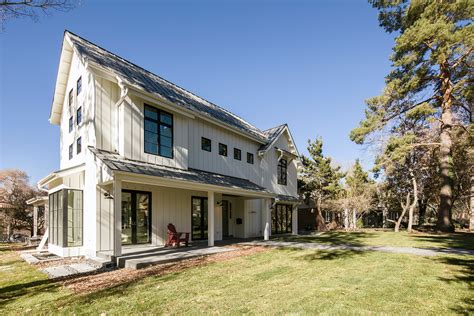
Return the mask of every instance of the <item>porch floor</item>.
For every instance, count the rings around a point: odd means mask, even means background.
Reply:
[[[122,246],[122,255],[118,257],[112,256],[112,251],[103,251],[98,253],[98,256],[110,260],[115,263],[117,267],[124,268],[139,269],[154,265],[162,264],[179,261],[196,257],[225,252],[234,251],[235,249],[224,246],[245,241],[238,239],[217,241],[215,247],[208,247],[207,241],[199,242],[194,242],[188,247],[175,248],[149,245],[144,245]]]

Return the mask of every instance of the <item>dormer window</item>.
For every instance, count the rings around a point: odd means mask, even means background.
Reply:
[[[147,153],[161,156],[169,158],[173,158],[173,118],[172,114],[166,112],[145,104],[144,113],[144,151]]]
[[[278,162],[277,169],[277,176],[278,184],[283,185],[287,185],[287,161],[285,158],[281,158]]]
[[[82,107],[79,107],[76,112],[76,124],[79,126],[82,122]]]
[[[82,89],[82,77],[79,77],[78,81],[77,79],[77,95],[79,95]]]
[[[225,144],[219,143],[219,155],[226,156],[227,156],[227,145]]]

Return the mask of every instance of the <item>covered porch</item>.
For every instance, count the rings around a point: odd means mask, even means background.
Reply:
[[[97,244],[97,253],[109,255],[118,258],[129,254],[142,246],[162,254],[166,253],[159,249],[166,242],[168,222],[174,224],[178,232],[189,233],[192,247],[214,247],[218,241],[235,238],[249,238],[262,237],[269,240],[272,228],[272,210],[276,203],[286,203],[293,214],[289,233],[297,233],[297,221],[296,206],[293,202],[282,199],[264,188],[245,179],[230,177],[193,169],[181,170],[126,160],[114,154],[96,150],[95,154],[107,168],[108,176],[97,184],[98,191],[97,221],[98,225]]]

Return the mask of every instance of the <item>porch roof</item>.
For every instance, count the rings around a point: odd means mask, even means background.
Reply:
[[[106,165],[110,170],[135,174],[147,175],[176,180],[180,180],[202,184],[212,185],[261,193],[272,194],[268,190],[246,179],[223,175],[196,169],[187,169],[187,170],[168,167],[133,160],[125,158],[116,153],[98,149],[93,147],[89,147],[92,153]]]

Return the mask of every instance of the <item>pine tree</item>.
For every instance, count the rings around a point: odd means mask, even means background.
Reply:
[[[324,202],[335,197],[341,189],[340,179],[345,175],[339,171],[340,167],[336,166],[336,167],[331,166],[332,161],[331,158],[323,155],[323,143],[321,137],[313,142],[309,139],[307,149],[309,153],[310,157],[303,156],[302,159],[304,169],[301,175],[301,180],[303,184],[301,189],[305,199],[309,200],[313,200],[316,206],[316,230],[321,231],[327,229],[322,216],[322,207]]]
[[[472,23],[474,14],[474,1],[470,0],[451,1],[447,0],[416,1],[398,0],[371,0],[369,1],[379,12],[379,24],[388,32],[396,32],[397,35],[391,58],[393,68],[386,78],[386,85],[382,94],[367,100],[366,118],[351,133],[351,139],[358,143],[366,142],[369,135],[400,124],[408,113],[414,112],[438,123],[432,125],[438,129],[439,144],[424,144],[414,137],[411,145],[439,145],[439,163],[440,183],[439,204],[437,228],[442,231],[454,231],[451,216],[453,201],[453,167],[452,163],[453,143],[453,133],[460,129],[472,133],[473,89],[473,74],[472,70],[474,38],[474,27]]]

